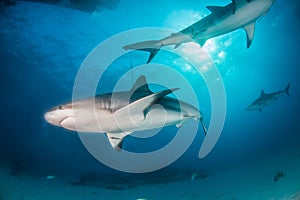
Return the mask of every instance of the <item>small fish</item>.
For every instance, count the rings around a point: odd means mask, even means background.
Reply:
[[[190,180],[192,181],[196,179],[198,175],[198,173],[193,173]]]
[[[275,175],[273,180],[275,181],[273,182],[276,182],[283,178],[285,175],[283,172],[277,172]]]
[[[205,179],[206,177],[206,173],[204,172],[197,172],[193,173],[190,179],[192,181],[196,180],[197,179]]]
[[[49,175],[45,178],[48,180],[56,179],[56,176],[52,175]]]

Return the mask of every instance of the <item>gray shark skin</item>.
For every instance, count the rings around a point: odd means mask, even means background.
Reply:
[[[281,90],[277,92],[270,93],[268,94],[264,92],[264,90],[261,91],[261,94],[259,98],[257,99],[250,105],[246,108],[246,111],[253,111],[257,110],[261,112],[263,108],[269,105],[274,102],[280,97],[284,95],[286,95],[290,96],[289,90],[290,88],[290,83],[289,83],[284,90]]]
[[[154,93],[149,89],[148,84],[144,76],[140,76],[130,91],[102,94],[57,106],[45,113],[44,118],[50,124],[74,131],[96,133],[106,133],[110,143],[114,149],[121,150],[124,137],[135,131],[152,129],[166,126],[175,125],[179,128],[186,120],[191,119],[200,120],[202,127],[206,135],[206,129],[200,111],[191,105],[182,101],[167,96],[178,89],[172,89],[164,90]]]
[[[275,0],[233,0],[231,3],[223,7],[219,6],[206,6],[211,12],[211,14],[202,19],[177,33],[172,34],[172,35],[161,40],[155,40],[137,43],[124,46],[123,48],[127,50],[138,50],[150,52],[150,55],[147,64],[151,61],[163,46],[175,45],[175,48],[179,47],[181,44],[189,42],[196,42],[203,46],[208,39],[216,37],[233,31],[241,28],[244,29],[247,35],[247,48],[249,48],[252,42],[254,36],[255,28],[256,21],[263,16],[267,14],[270,8],[273,4]]]

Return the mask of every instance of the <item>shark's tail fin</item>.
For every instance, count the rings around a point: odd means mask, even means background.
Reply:
[[[289,91],[290,87],[291,84],[289,83],[286,87],[283,92],[287,94],[289,97],[290,95]]]
[[[205,137],[207,134],[207,129],[205,124],[204,121],[202,112],[200,110],[199,115],[200,116],[198,116],[195,118],[193,118],[197,121],[200,121],[200,125],[201,124]]]
[[[124,46],[123,48],[126,50],[130,49],[131,50],[138,50],[150,52],[150,55],[148,59],[147,63],[151,62],[151,61],[156,55],[159,51],[161,47],[162,46],[158,43],[161,41],[157,40],[151,40],[149,41],[141,42],[128,45]]]
[[[203,118],[200,118],[200,120],[204,133],[206,137],[207,134],[207,129],[204,122]]]

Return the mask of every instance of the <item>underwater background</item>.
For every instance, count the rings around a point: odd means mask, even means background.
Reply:
[[[296,0],[276,0],[269,13],[257,22],[254,40],[250,48],[246,50],[246,37],[244,31],[240,30],[209,40],[204,46],[222,75],[227,96],[226,119],[220,139],[210,154],[202,159],[198,159],[198,152],[204,138],[203,131],[199,128],[196,138],[188,150],[176,161],[169,166],[155,172],[140,174],[133,174],[117,171],[106,166],[97,160],[85,149],[77,133],[49,125],[43,118],[44,113],[52,107],[71,100],[75,78],[81,64],[89,53],[101,42],[118,33],[135,28],[160,27],[179,31],[209,14],[206,5],[226,5],[231,1],[211,0],[190,0],[186,1],[172,0],[159,1],[117,0],[106,0],[95,5],[91,3],[69,5],[67,1],[48,1],[42,2],[18,1],[0,1],[0,70],[1,82],[0,121],[1,125],[0,154],[0,199],[190,199],[300,199],[300,86],[299,82],[300,48],[300,3]],[[210,98],[204,81],[191,67],[173,62],[170,53],[161,51],[153,60],[157,63],[163,63],[175,69],[188,79],[195,88],[201,110],[208,125],[211,111]],[[145,63],[148,55],[142,52],[132,52],[124,62],[120,61],[112,64],[101,79],[97,92],[102,93],[111,92],[119,78],[133,67]],[[125,140],[125,145],[148,149],[159,148],[172,139],[176,132],[176,127],[166,127],[157,136],[143,140],[129,138]],[[249,112],[244,110],[260,95],[262,88],[267,93],[283,90],[291,82],[290,95],[282,97],[261,111]],[[135,81],[138,75],[133,75]]]

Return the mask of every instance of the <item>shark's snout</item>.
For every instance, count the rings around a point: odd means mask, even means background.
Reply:
[[[50,112],[46,112],[44,115],[44,119],[49,123],[53,125],[60,126],[60,121],[62,121],[58,119],[58,118],[53,112],[49,111]]]
[[[67,114],[67,113],[60,112],[60,111],[55,109],[51,109],[51,110],[45,113],[44,115],[44,119],[49,123],[56,126],[62,126],[63,121],[67,119],[68,118],[69,118],[73,116]]]

